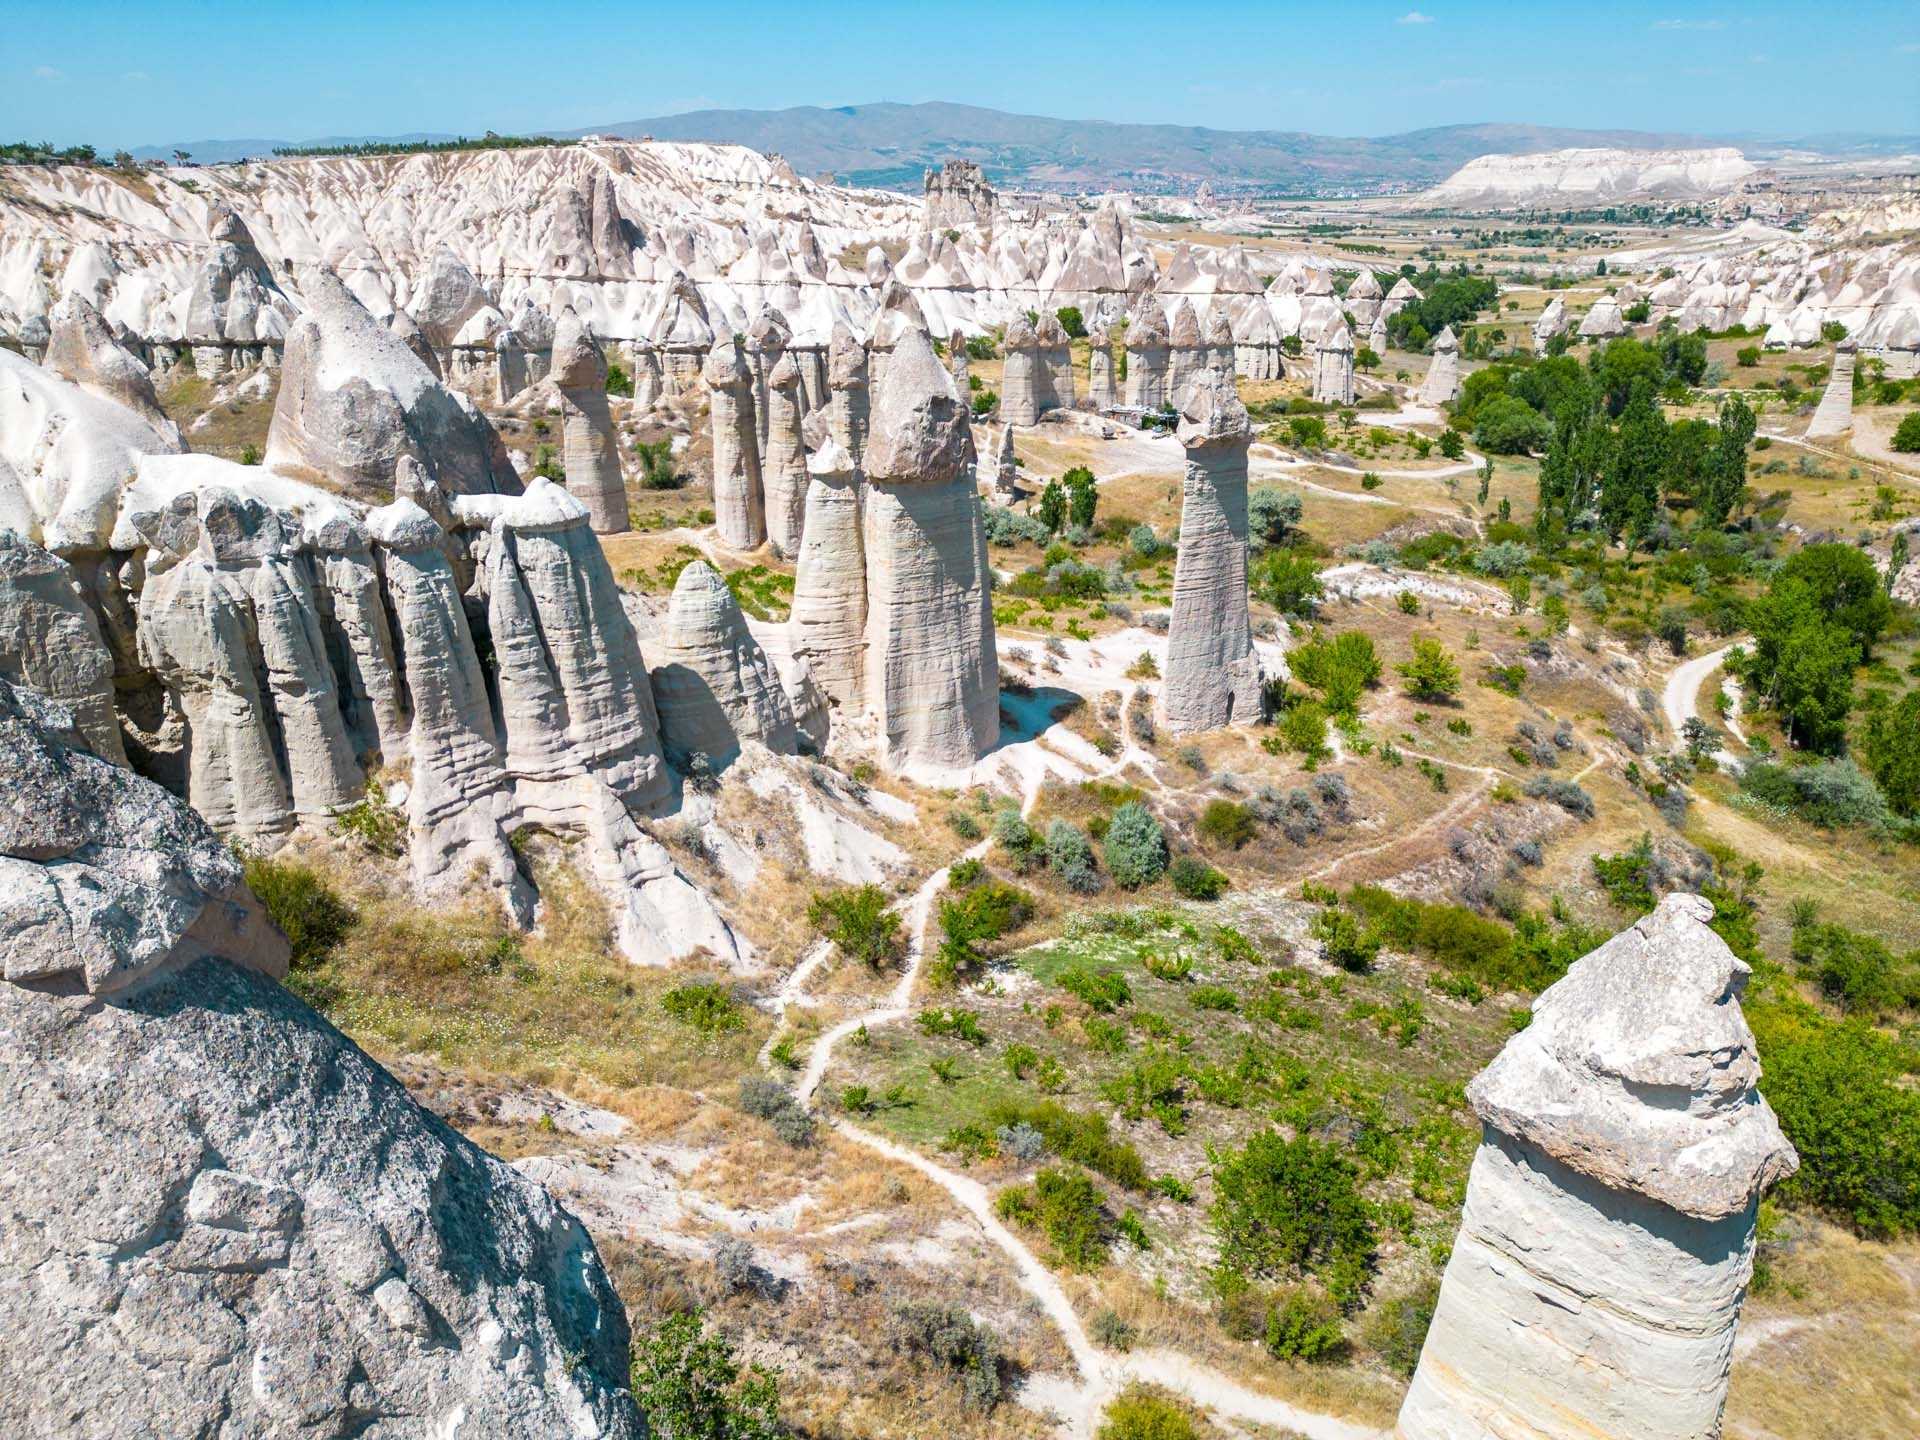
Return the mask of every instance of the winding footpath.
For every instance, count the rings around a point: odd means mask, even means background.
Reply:
[[[856,1032],[905,1020],[925,960],[934,907],[949,878],[949,866],[929,875],[902,906],[909,930],[908,962],[900,978],[881,1005],[842,1020],[815,1039],[796,1089],[798,1099],[845,1139],[919,1173],[938,1186],[977,1222],[986,1236],[1012,1261],[1019,1287],[1033,1299],[1058,1330],[1082,1377],[1065,1418],[1069,1435],[1091,1438],[1108,1403],[1131,1382],[1162,1385],[1225,1417],[1278,1428],[1314,1440],[1380,1440],[1384,1433],[1342,1418],[1301,1409],[1277,1397],[1250,1389],[1178,1352],[1163,1349],[1108,1353],[1094,1345],[1060,1280],[995,1213],[992,1194],[980,1181],[948,1169],[924,1154],[853,1124],[843,1116],[825,1116],[815,1100],[838,1045]],[[788,1006],[796,1002],[805,979],[823,962],[824,952],[816,945],[779,991],[774,1002],[783,1020]],[[1029,816],[1040,794],[1044,771],[1026,780],[1020,813]],[[992,842],[987,839],[970,848],[963,858],[984,857]],[[784,1024],[769,1039],[764,1061]],[[1111,770],[1132,758],[1124,752]]]
[[[1679,743],[1685,721],[1699,716],[1699,693],[1707,678],[1722,667],[1728,654],[1742,642],[1734,642],[1715,651],[1695,657],[1676,667],[1669,675],[1663,689],[1662,700],[1663,714],[1675,743]],[[1745,747],[1748,741],[1731,714],[1726,721],[1727,728],[1736,742]],[[1723,754],[1715,756],[1723,768],[1729,768],[1733,762]]]

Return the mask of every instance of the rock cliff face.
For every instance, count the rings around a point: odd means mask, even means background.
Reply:
[[[1043,385],[1040,341],[1032,324],[1023,315],[1013,318],[1003,336],[1004,365],[1001,392],[1001,416],[1010,425],[1030,427],[1037,422],[1041,407],[1040,398]]]
[[[1351,405],[1354,400],[1354,348],[1351,334],[1344,321],[1336,316],[1329,323],[1316,342],[1312,396],[1315,402],[1338,405]]]
[[[1168,728],[1179,734],[1256,721],[1261,715],[1261,672],[1253,646],[1247,589],[1247,457],[1252,438],[1251,424],[1228,375],[1206,369],[1190,385],[1181,406],[1177,432],[1187,456],[1171,618],[1161,702]]]
[[[1109,409],[1118,402],[1114,381],[1114,363],[1110,333],[1105,324],[1096,322],[1089,330],[1089,342],[1088,400],[1096,410]]]
[[[0,529],[0,675],[19,677],[26,686],[70,711],[89,748],[106,759],[123,766],[127,760],[114,703],[113,662],[93,611],[87,605],[68,564],[13,531]]]
[[[1610,204],[1629,199],[1690,200],[1725,193],[1755,173],[1756,167],[1733,147],[1672,150],[1571,149],[1531,154],[1499,154],[1479,156],[1420,197],[1421,204],[1454,207],[1517,208],[1545,203],[1567,206]]]
[[[1737,1002],[1749,970],[1708,927],[1712,906],[1698,896],[1678,895],[1571,967],[1534,1005],[1532,1022],[1469,1087],[1468,1099],[1485,1126],[1436,1313],[1395,1433],[1405,1440],[1455,1440],[1509,1434],[1552,1440],[1680,1440],[1719,1434],[1737,1320],[1752,1268],[1755,1217],[1761,1189],[1794,1170],[1798,1160],[1757,1088],[1759,1061]]]
[[[865,658],[867,606],[863,487],[853,460],[833,434],[823,434],[808,458],[809,479],[804,534],[796,565],[795,593],[788,622],[793,652],[807,661],[815,683],[833,709],[836,728],[858,717],[865,700]]]
[[[1444,326],[1439,335],[1434,338],[1432,360],[1417,397],[1421,404],[1437,407],[1447,405],[1458,395],[1461,383],[1458,342],[1450,326]]]
[[[606,358],[593,335],[571,311],[559,318],[553,343],[551,378],[560,398],[563,424],[563,466],[568,490],[583,502],[596,534],[621,533],[630,528],[627,498],[606,390],[608,371]]]
[[[720,542],[737,551],[754,550],[767,540],[764,493],[750,371],[736,341],[727,336],[716,343],[708,354],[702,371],[709,398],[713,453],[713,483],[716,529]]]
[[[625,1388],[627,1323],[588,1235],[546,1192],[423,1113],[392,1077],[278,984],[288,952],[245,888],[238,863],[198,816],[157,787],[87,753],[61,713],[0,680],[0,782],[18,803],[0,814],[0,927],[7,964],[0,988],[0,1109],[7,1117],[7,1165],[0,1181],[0,1314],[15,1342],[0,1348],[0,1427],[12,1434],[76,1440],[99,1435],[409,1435],[466,1431],[517,1440],[563,1435],[643,1440],[647,1429]]]
[[[653,683],[658,702],[664,745],[679,760],[701,753],[717,768],[731,762],[746,741],[756,741],[777,752],[792,753],[799,747],[794,717],[776,668],[749,630],[743,612],[723,579],[704,561],[694,560],[683,569],[676,584],[656,654]]]
[[[471,404],[442,385],[400,337],[374,319],[333,273],[316,269],[307,276],[302,291],[308,307],[289,333],[280,389],[268,437],[267,464],[291,473],[320,477],[349,492],[372,498],[390,488],[395,466],[402,455],[415,459],[447,493],[514,492],[520,486],[499,436]]]
[[[1169,334],[1167,318],[1156,300],[1145,296],[1133,314],[1125,336],[1127,365],[1126,386],[1126,404],[1142,408],[1157,409],[1175,399],[1169,392]]]
[[[972,443],[968,415],[923,331],[913,330],[898,340],[880,384],[863,464],[867,481],[864,528],[868,604],[866,664],[870,710],[878,722],[883,758],[896,770],[947,771],[969,767],[997,742],[999,727],[998,669],[989,590],[989,566],[978,493],[972,476]]]
[[[787,559],[799,554],[806,517],[807,477],[806,452],[802,431],[806,399],[800,368],[793,354],[782,351],[767,376],[765,435],[762,464],[768,537],[777,554]]]

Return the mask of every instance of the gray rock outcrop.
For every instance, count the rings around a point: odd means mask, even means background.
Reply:
[[[1468,1100],[1485,1127],[1434,1318],[1395,1433],[1403,1440],[1518,1435],[1554,1440],[1689,1440],[1719,1434],[1738,1317],[1752,1269],[1757,1206],[1763,1187],[1792,1172],[1798,1160],[1757,1086],[1760,1064],[1738,1000],[1750,970],[1708,926],[1713,907],[1698,895],[1677,895],[1582,959],[1534,1002],[1531,1022],[1468,1087]]]
[[[767,535],[777,555],[789,559],[799,554],[806,515],[808,476],[805,444],[802,431],[805,397],[800,368],[792,354],[783,350],[767,376],[766,431],[762,465]]]
[[[1851,339],[1843,339],[1836,347],[1830,377],[1805,433],[1810,438],[1844,436],[1852,427],[1853,384],[1857,347]]]
[[[709,318],[706,304],[698,289],[683,271],[673,272],[658,315],[649,336],[652,350],[659,358],[664,394],[674,396],[695,393],[699,388],[703,366],[716,341],[716,331]]]
[[[1146,295],[1132,314],[1125,336],[1127,366],[1126,385],[1126,403],[1139,408],[1157,410],[1169,403],[1169,332],[1166,316],[1155,299]]]
[[[866,570],[862,488],[853,459],[831,433],[823,435],[808,457],[809,481],[806,503],[806,521],[797,560],[795,590],[788,622],[793,653],[804,658],[815,683],[835,713],[834,728],[858,718],[865,699]]]
[[[159,403],[147,365],[117,341],[102,315],[85,298],[73,294],[52,311],[49,343],[44,361],[48,369],[85,390],[130,409],[178,446],[181,433]]]
[[[756,741],[779,753],[794,753],[799,745],[792,709],[775,666],[749,630],[739,604],[720,575],[702,560],[693,560],[682,570],[674,590],[655,655],[652,677],[664,745],[678,763],[701,753],[717,768],[732,762],[745,742]]]
[[[1590,308],[1580,322],[1577,333],[1580,338],[1589,339],[1613,338],[1625,334],[1628,329],[1622,308],[1612,295],[1603,295]]]
[[[1177,433],[1186,451],[1180,531],[1161,705],[1169,730],[1189,733],[1259,720],[1262,712],[1262,674],[1252,639],[1247,583],[1248,527],[1247,477],[1252,427],[1229,375],[1206,369],[1191,383],[1181,405]]]
[[[470,1430],[506,1440],[568,1436],[642,1440],[647,1430],[626,1388],[628,1331],[620,1303],[584,1228],[539,1188],[420,1110],[394,1078],[280,985],[288,949],[246,889],[238,862],[198,816],[158,787],[85,752],[58,712],[0,682],[0,773],[15,803],[0,815],[0,925],[7,967],[0,985],[0,1102],[8,1161],[0,1186],[0,1312],[15,1342],[0,1348],[0,1430],[50,1440],[119,1436],[359,1435],[375,1440]]]
[[[1350,331],[1343,320],[1337,317],[1330,321],[1315,343],[1312,398],[1320,404],[1351,405],[1354,400],[1354,348]]]
[[[884,760],[895,769],[949,771],[969,767],[998,741],[999,691],[988,560],[979,498],[972,474],[973,449],[967,411],[923,331],[909,331],[897,342],[878,390],[863,466],[867,482],[864,527],[868,587],[867,670],[870,710],[876,720]]]
[[[713,458],[713,492],[717,534],[722,544],[738,551],[750,551],[767,541],[765,501],[752,394],[752,377],[738,343],[728,336],[717,342],[709,352],[702,373],[709,397]]]
[[[1534,350],[1544,354],[1550,341],[1565,332],[1569,324],[1564,300],[1556,295],[1546,306],[1541,315],[1531,328]]]
[[[1420,404],[1438,407],[1450,404],[1459,392],[1461,381],[1458,343],[1451,326],[1443,326],[1442,331],[1434,338],[1432,359],[1418,395]]]
[[[1234,336],[1224,299],[1217,299],[1209,310],[1203,330],[1205,366],[1231,376],[1236,373],[1236,352]]]
[[[831,334],[828,355],[829,398],[826,411],[833,439],[840,449],[857,465],[863,452],[870,422],[870,372],[867,352],[853,332],[843,324],[835,323]]]
[[[560,398],[563,423],[563,464],[567,489],[584,504],[596,534],[622,533],[631,528],[626,492],[607,395],[607,361],[601,348],[584,322],[570,310],[557,321],[550,377]]]
[[[500,438],[486,418],[437,379],[398,335],[374,319],[331,272],[314,268],[301,286],[307,307],[288,335],[282,377],[267,441],[267,465],[300,476],[317,476],[349,492],[371,498],[389,492],[399,456],[410,455],[449,493],[515,493],[521,487]]]
[[[93,752],[121,766],[128,763],[115,706],[113,656],[70,568],[64,561],[13,531],[0,529],[0,673],[68,710]]]
[[[1034,327],[1023,314],[1014,317],[1005,328],[1002,344],[1004,363],[1000,405],[1001,418],[1006,424],[1029,427],[1037,423],[1041,408],[1040,399],[1043,384],[1041,346]]]
[[[1104,323],[1096,322],[1089,330],[1090,345],[1087,394],[1090,402],[1096,410],[1110,409],[1118,402],[1114,379],[1114,360],[1110,332]]]
[[[1056,313],[1045,310],[1035,328],[1038,351],[1040,388],[1038,397],[1040,410],[1072,409],[1076,401],[1076,379],[1072,363],[1071,340]],[[961,391],[962,401],[968,397]]]
[[[1169,347],[1165,402],[1177,407],[1181,405],[1187,388],[1206,367],[1207,360],[1199,320],[1188,300],[1183,296],[1176,300],[1168,316]]]

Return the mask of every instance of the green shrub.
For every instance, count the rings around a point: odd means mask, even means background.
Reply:
[[[315,870],[292,861],[281,861],[262,856],[247,855],[242,859],[245,881],[272,921],[288,937],[291,966],[297,970],[320,962],[338,946],[358,921],[358,916]]]
[[[1311,616],[1324,593],[1324,586],[1318,577],[1319,564],[1312,555],[1303,550],[1272,548],[1257,557],[1250,570],[1250,589],[1254,598],[1272,606],[1285,615]]]
[[[1299,528],[1303,514],[1303,500],[1300,492],[1261,486],[1251,490],[1248,497],[1249,537],[1256,549],[1283,544],[1292,532]]]
[[[890,896],[877,885],[864,885],[815,895],[809,903],[808,920],[822,936],[834,943],[843,953],[878,970],[897,959],[901,945],[901,921],[892,909]]]
[[[666,991],[661,1000],[661,1007],[670,1017],[704,1034],[715,1035],[744,1029],[746,1021],[736,1001],[726,988],[715,982],[690,982]]]
[[[1060,1159],[1081,1165],[1127,1189],[1140,1190],[1148,1186],[1146,1167],[1137,1150],[1129,1143],[1112,1135],[1104,1115],[1070,1110],[1056,1101],[1039,1101],[1028,1104],[1004,1103],[991,1110],[990,1120],[997,1128],[1023,1124],[1037,1130],[1045,1139],[1048,1149]]]
[[[1888,819],[1888,804],[1873,780],[1848,757],[1790,765],[1756,761],[1745,766],[1741,776],[1741,788],[1761,801],[1787,808],[1812,823],[1829,829],[1857,826],[1873,829],[1884,828]]]
[[[1137,802],[1128,802],[1117,809],[1110,820],[1103,844],[1106,868],[1116,884],[1130,891],[1152,883],[1165,872],[1169,860],[1163,829],[1145,806]]]
[[[1276,729],[1285,748],[1305,756],[1310,766],[1328,753],[1327,737],[1328,721],[1326,709],[1316,701],[1297,699],[1281,715]]]
[[[991,1411],[1006,1394],[1005,1359],[992,1329],[974,1320],[964,1307],[928,1301],[906,1301],[894,1308],[888,1335],[895,1348],[928,1357],[955,1375],[961,1385],[963,1398],[969,1410]],[[676,1432],[663,1440],[679,1440]],[[756,1437],[742,1436],[739,1440],[760,1440]]]
[[[1303,683],[1320,692],[1328,710],[1341,716],[1355,713],[1363,692],[1377,684],[1383,669],[1371,637],[1360,631],[1347,631],[1331,637],[1316,637],[1292,649],[1287,658],[1292,674]]]
[[[1910,956],[1904,966],[1880,940],[1833,923],[1795,926],[1792,937],[1792,958],[1843,1011],[1873,1020],[1901,1007],[1920,1007],[1920,953]]]
[[[1174,860],[1170,869],[1169,878],[1176,892],[1186,898],[1199,901],[1213,901],[1226,891],[1229,884],[1227,876],[1216,868],[1194,857],[1184,855]]]
[[[1239,1005],[1237,993],[1227,986],[1210,984],[1197,986],[1188,994],[1189,1003],[1196,1009],[1214,1011],[1237,1011]]]
[[[1110,1249],[1111,1226],[1098,1189],[1084,1172],[1068,1167],[1050,1167],[1037,1172],[1031,1186],[1011,1187],[996,1197],[996,1210],[1004,1220],[1041,1230],[1055,1248],[1054,1262],[1062,1268],[1080,1271],[1093,1271],[1106,1263]]]
[[[976,1012],[958,1008],[928,1008],[918,1014],[917,1023],[922,1032],[933,1038],[954,1038],[978,1048],[986,1044],[987,1038]]]
[[[1369,927],[1365,927],[1351,914],[1344,910],[1330,908],[1320,911],[1309,924],[1309,934],[1321,943],[1327,960],[1352,973],[1365,973],[1371,969],[1381,946],[1380,937]]]
[[[1109,1013],[1132,1001],[1131,989],[1124,975],[1116,970],[1105,968],[1095,972],[1081,965],[1075,965],[1061,972],[1055,982],[1098,1013]]]
[[[743,1372],[724,1333],[707,1330],[702,1313],[696,1309],[671,1315],[633,1338],[630,1381],[632,1393],[654,1432],[678,1440],[776,1440],[787,1433],[778,1416],[778,1375],[755,1364]]]
[[[1101,1425],[1096,1433],[1096,1440],[1200,1440],[1200,1434],[1190,1413],[1172,1399],[1140,1386],[1135,1386],[1123,1392],[1108,1405]]]
[[[1254,1134],[1241,1149],[1213,1152],[1214,1203],[1210,1217],[1219,1239],[1221,1265],[1230,1273],[1263,1278],[1323,1274],[1329,1293],[1345,1304],[1357,1298],[1375,1261],[1376,1236],[1368,1208],[1358,1191],[1355,1168],[1335,1147],[1304,1135],[1289,1141],[1275,1130]]]
[[[1387,1299],[1375,1306],[1363,1338],[1391,1371],[1407,1379],[1413,1375],[1437,1304],[1439,1286],[1436,1280],[1428,1280],[1412,1292]]]
[[[1894,450],[1905,453],[1913,453],[1920,452],[1920,412],[1914,412],[1903,417],[1892,438],[1891,445]]]
[[[1341,1328],[1339,1310],[1327,1297],[1304,1287],[1287,1287],[1277,1296],[1268,1310],[1264,1338],[1267,1351],[1276,1358],[1318,1362],[1334,1359],[1348,1348]]]
[[[1408,691],[1414,698],[1432,702],[1444,701],[1456,694],[1460,685],[1460,670],[1457,662],[1439,641],[1427,636],[1414,636],[1412,643],[1412,658],[1396,668],[1408,682]]]
[[[1246,806],[1227,799],[1215,799],[1206,806],[1196,827],[1201,837],[1213,843],[1237,850],[1257,836],[1258,828],[1252,813]]]

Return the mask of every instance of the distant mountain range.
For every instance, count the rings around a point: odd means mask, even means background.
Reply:
[[[847,184],[917,189],[924,170],[953,158],[975,161],[1001,186],[1078,190],[1113,188],[1182,193],[1206,181],[1217,191],[1312,191],[1417,187],[1435,183],[1482,154],[1533,154],[1564,148],[1669,149],[1733,142],[1754,160],[1788,149],[1829,153],[1880,154],[1920,147],[1920,138],[1853,135],[1783,139],[1497,124],[1454,125],[1373,138],[1056,119],[943,102],[770,110],[706,110],[549,133],[568,139],[588,134],[734,143],[781,154],[802,174],[831,173]],[[207,163],[263,155],[288,141],[202,141],[136,149],[139,158],[165,158],[178,148]],[[358,138],[408,142],[450,139],[450,134]],[[330,137],[301,145],[357,143],[352,137]]]

